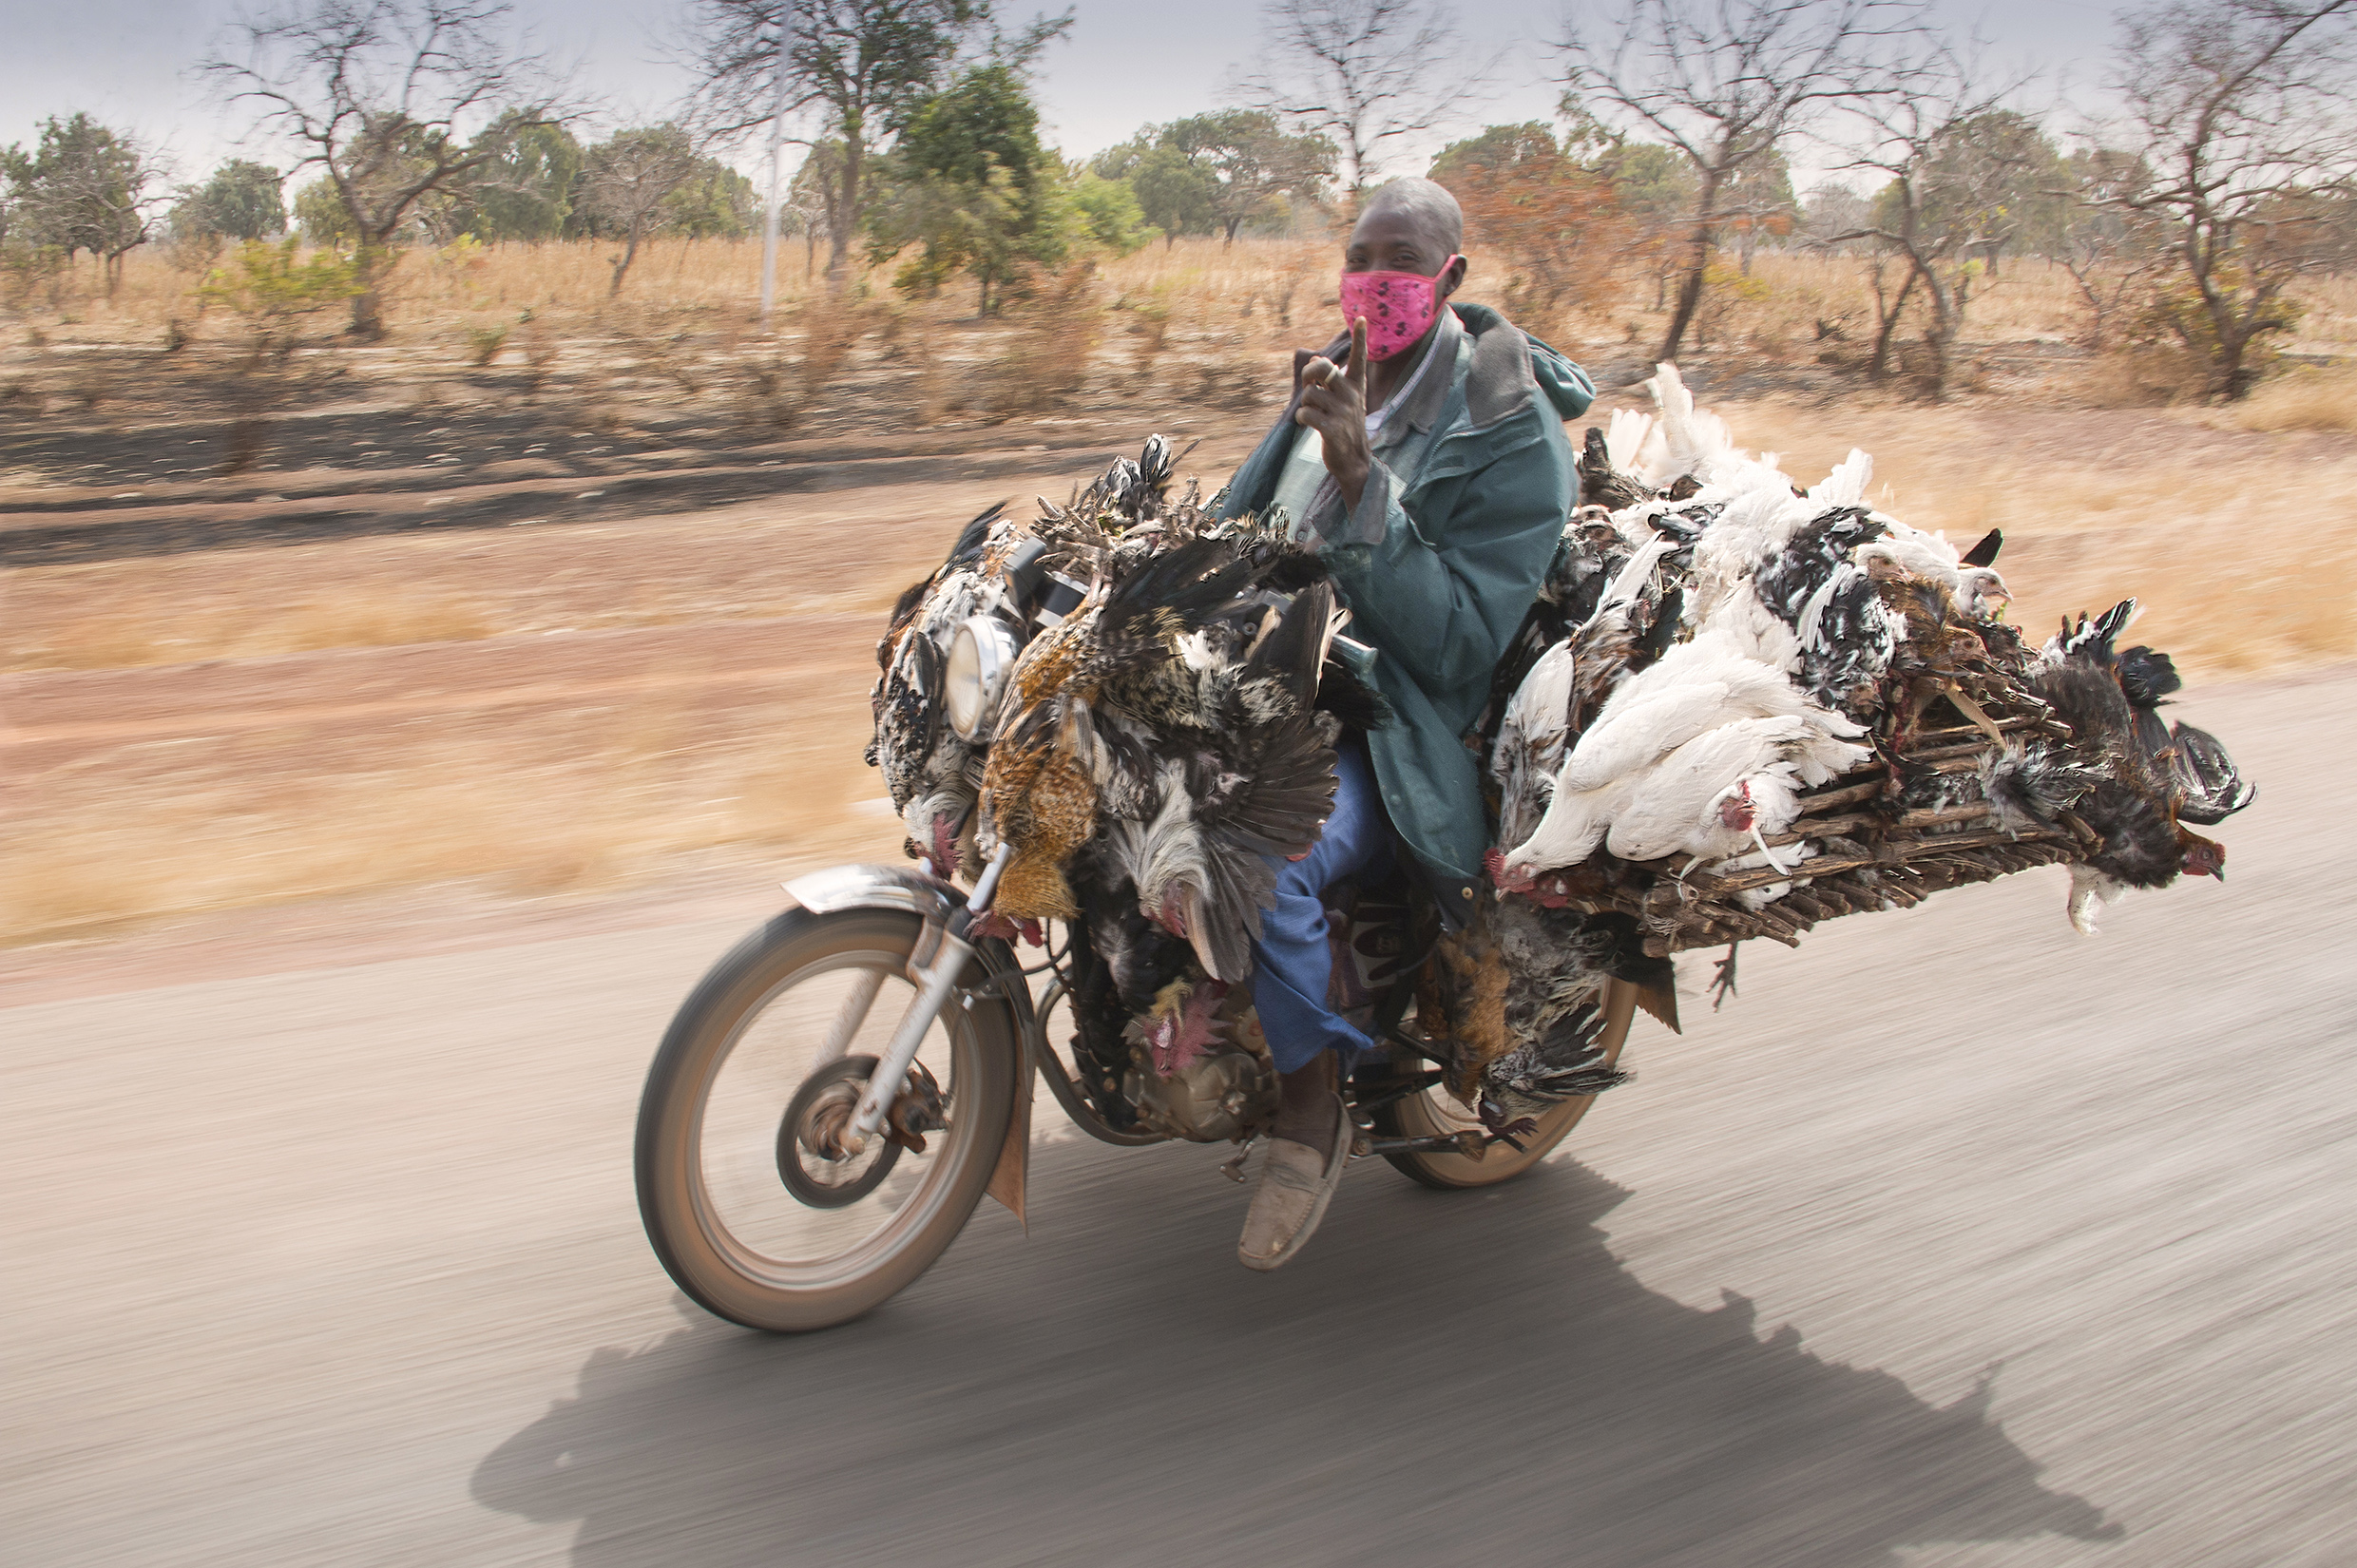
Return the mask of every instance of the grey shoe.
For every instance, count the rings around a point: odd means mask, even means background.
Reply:
[[[1350,1157],[1354,1129],[1340,1096],[1333,1096],[1334,1142],[1331,1157],[1321,1157],[1313,1147],[1285,1138],[1270,1138],[1238,1246],[1239,1262],[1261,1272],[1277,1269],[1298,1252],[1320,1223]]]

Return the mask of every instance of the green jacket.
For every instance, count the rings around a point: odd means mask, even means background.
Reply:
[[[1577,365],[1484,306],[1453,305],[1466,333],[1449,390],[1412,472],[1401,476],[1377,463],[1346,527],[1321,545],[1352,619],[1344,635],[1375,648],[1370,677],[1392,706],[1399,721],[1368,736],[1368,749],[1390,817],[1451,925],[1470,913],[1489,837],[1476,758],[1464,740],[1485,702],[1494,668],[1533,602],[1578,496],[1573,447],[1561,422],[1583,412],[1595,396],[1593,382]],[[1282,417],[1231,481],[1220,513],[1231,518],[1267,507],[1296,433],[1297,390]],[[1322,351],[1332,358],[1348,350],[1346,338]]]

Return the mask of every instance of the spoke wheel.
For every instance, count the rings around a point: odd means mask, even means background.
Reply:
[[[1504,1143],[1492,1144],[1479,1160],[1455,1152],[1385,1154],[1384,1158],[1418,1183],[1438,1189],[1456,1190],[1492,1186],[1523,1174],[1552,1153],[1584,1115],[1597,1097],[1592,1095],[1567,1099],[1540,1118],[1536,1133],[1517,1138],[1524,1148],[1519,1153]],[[1437,1084],[1373,1112],[1373,1119],[1378,1136],[1418,1138],[1450,1135],[1468,1129],[1481,1130],[1481,1121]],[[1615,1063],[1623,1048],[1636,1008],[1638,989],[1624,981],[1607,981],[1603,1003],[1605,1063]]]
[[[987,1186],[1009,1127],[1021,1045],[1005,1003],[948,1006],[928,1031],[910,1080],[929,1096],[920,1151],[878,1136],[849,1157],[824,1136],[856,1100],[916,992],[907,967],[922,927],[914,914],[857,908],[821,916],[795,908],[751,934],[711,970],[680,1009],[650,1069],[640,1110],[636,1163],[641,1214],[657,1254],[680,1289],[715,1314],[757,1329],[798,1330],[829,1327],[869,1310],[917,1278],[953,1242]],[[978,965],[962,979],[970,986],[985,979]]]

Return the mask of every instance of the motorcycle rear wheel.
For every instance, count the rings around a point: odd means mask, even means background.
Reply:
[[[1442,1190],[1462,1190],[1493,1186],[1523,1174],[1552,1153],[1581,1119],[1597,1097],[1590,1095],[1566,1100],[1540,1118],[1537,1133],[1517,1138],[1525,1147],[1519,1153],[1505,1144],[1493,1144],[1479,1160],[1455,1153],[1392,1153],[1383,1157],[1398,1170],[1422,1185]],[[1372,1118],[1378,1137],[1420,1138],[1448,1135],[1482,1127],[1478,1119],[1459,1106],[1444,1088],[1436,1086],[1375,1110]],[[1625,1042],[1637,1004],[1638,989],[1624,981],[1607,981],[1603,999],[1605,1063],[1616,1063]]]
[[[888,1172],[841,1207],[799,1202],[781,1176],[781,1119],[805,1081],[849,1058],[878,1056],[915,994],[907,967],[923,927],[913,913],[854,908],[822,915],[793,908],[750,934],[710,970],[680,1008],[648,1072],[637,1124],[636,1178],[642,1221],[657,1256],[682,1291],[716,1315],[758,1330],[801,1331],[832,1327],[868,1311],[914,1281],[950,1246],[985,1193],[1007,1135],[1021,1058],[1017,1030],[1004,1003],[944,1007],[917,1058],[942,1087],[947,1125],[925,1132],[926,1151],[900,1150]],[[985,981],[978,963],[961,980],[969,986]]]

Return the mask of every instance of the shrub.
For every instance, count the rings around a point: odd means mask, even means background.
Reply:
[[[252,240],[241,246],[231,265],[215,269],[196,290],[202,304],[227,310],[244,320],[253,334],[257,352],[291,350],[300,318],[350,299],[362,290],[356,257],[330,251],[316,252],[307,259],[298,258],[298,242],[292,237],[277,244]]]

